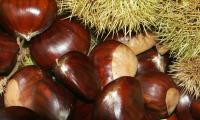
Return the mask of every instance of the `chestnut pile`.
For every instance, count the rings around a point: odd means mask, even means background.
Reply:
[[[155,47],[157,41],[155,35],[150,32],[146,32],[130,36],[127,36],[120,33],[113,36],[109,36],[102,42],[89,52],[91,45],[91,38],[92,34],[82,25],[77,21],[64,18],[57,16],[57,9],[55,0],[0,0],[0,22],[1,26],[0,39],[0,69],[1,79],[0,84],[5,85],[5,89],[3,95],[0,99],[0,119],[3,120],[158,120],[162,119],[173,120],[187,120],[200,119],[200,103],[198,100],[194,101],[188,97],[183,95],[173,82],[171,77],[166,73],[169,62],[168,54],[161,55]],[[20,65],[24,48],[29,48],[34,65],[25,66]]]

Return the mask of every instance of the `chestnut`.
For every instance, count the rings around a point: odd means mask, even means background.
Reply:
[[[140,85],[138,81],[132,77],[126,76],[122,77],[121,77],[113,81],[106,86],[105,86],[103,90],[98,97],[98,98],[95,104],[94,111],[93,119],[96,120],[143,120],[145,116],[144,104]]]
[[[179,88],[180,93],[180,97],[175,113],[176,111],[176,113],[178,120],[194,120],[191,113],[191,108],[190,110],[191,106],[192,98],[191,96],[187,94],[182,91],[183,88]]]
[[[177,114],[172,114],[171,116],[165,119],[160,119],[163,120],[178,120],[177,116],[175,115]]]
[[[16,41],[15,39],[11,37],[7,34],[0,32],[0,74],[3,73],[10,72],[10,71],[14,66],[16,62],[17,56],[17,54],[19,50],[19,46],[18,46]]]
[[[55,66],[53,72],[54,70],[55,75],[58,79],[63,81],[65,85],[80,96],[82,96],[88,100],[94,100],[99,92],[100,91],[100,87],[98,78],[94,66],[92,62],[87,56],[82,53],[74,51],[72,51],[65,54],[65,55],[58,59]]]
[[[157,42],[156,35],[150,32],[146,32],[135,34],[137,35],[133,34],[131,36],[128,34],[126,35],[121,32],[117,33],[116,35],[112,36],[111,35],[105,39],[105,41],[110,40],[115,40],[125,44],[131,48],[135,54],[136,55],[137,55],[151,48],[155,45],[156,45]]]
[[[94,114],[92,114],[94,109],[94,105],[93,103],[89,103],[82,101],[78,100],[76,103],[73,111],[70,118],[72,119],[70,120],[92,120],[92,115]]]
[[[100,80],[101,88],[102,88],[115,79],[116,79],[123,76],[129,76],[134,77],[136,73],[137,69],[137,66],[138,62],[136,57],[130,48],[123,44],[117,41],[115,41],[109,40],[111,41],[106,41],[98,45],[91,51],[90,56],[92,60],[93,61],[98,74]]]
[[[177,116],[175,115],[177,114],[175,114],[171,115],[168,119],[167,117],[167,120],[178,120]]]
[[[69,116],[70,115],[73,108],[74,100],[70,92],[64,89],[60,85],[55,83],[51,78],[50,76],[49,76],[38,67],[33,65],[34,66],[28,66],[24,67],[18,71],[12,76],[7,85],[6,88],[4,96],[5,105],[6,107],[13,106],[19,106],[26,107],[34,111],[40,115],[52,120],[66,120]]]
[[[158,116],[156,111],[153,111],[147,108],[145,109],[146,111],[146,119],[144,120],[178,120],[178,119],[175,113],[174,113],[168,117],[164,118],[165,119],[160,119],[159,116]]]
[[[200,99],[193,99],[191,103],[191,110],[192,116],[196,119],[200,119]]]
[[[10,106],[12,107],[8,107],[6,108],[0,109],[0,119],[3,120],[48,120],[43,118],[42,118],[37,114],[33,111],[27,108],[19,106]]]
[[[163,56],[158,53],[155,47],[154,47],[150,49],[138,55],[137,54],[138,63],[137,74],[140,74],[151,71],[155,71],[166,72],[166,68],[168,63],[168,56],[166,55]]]
[[[142,89],[145,106],[146,107],[154,112],[156,112],[159,117],[161,118],[165,118],[172,114],[172,113],[175,109],[178,103],[179,99],[179,92],[178,90],[172,81],[171,77],[168,75],[161,72],[149,72],[145,73],[137,75],[136,79],[140,82]]]
[[[52,24],[56,17],[57,12],[57,8],[56,1],[54,0],[7,0],[1,0],[0,3],[0,18],[2,22],[2,25],[8,30],[17,35],[29,41],[31,38],[39,34],[44,31]]]
[[[65,54],[70,51],[77,51],[86,54],[88,53],[90,46],[90,35],[89,33],[82,25],[68,19],[58,19],[52,26],[51,28],[46,31],[42,34],[36,37],[31,41],[30,46],[30,51],[33,58],[37,64],[41,67],[45,69],[52,69],[54,61]]]
[[[148,108],[145,109],[146,111],[144,120],[160,120],[157,114],[155,113],[157,112],[152,112],[148,110],[146,109]]]

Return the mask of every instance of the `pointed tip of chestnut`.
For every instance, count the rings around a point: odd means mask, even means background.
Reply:
[[[73,51],[67,53],[58,59],[55,61],[57,61],[55,65],[53,70],[55,74],[56,77],[63,82],[65,86],[81,97],[86,99],[87,100],[91,101],[95,100],[97,96],[100,91],[100,87],[97,74],[92,61],[84,54],[79,52]]]

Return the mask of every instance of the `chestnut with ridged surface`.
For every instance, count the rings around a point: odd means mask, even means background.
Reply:
[[[77,51],[86,54],[88,53],[90,46],[90,35],[89,33],[82,25],[68,19],[58,19],[52,26],[52,27],[43,33],[32,40],[30,46],[30,50],[31,54],[35,61],[38,65],[45,69],[50,69],[52,68],[55,61],[57,59],[65,54],[70,51]]]
[[[5,108],[1,109],[0,110],[0,119],[3,120],[46,120],[48,119],[42,118],[38,115],[38,114],[31,110],[27,108],[18,106],[12,106],[10,107]]]
[[[101,88],[102,88],[115,79],[116,79],[123,76],[129,76],[134,77],[136,73],[137,69],[137,66],[138,62],[136,56],[129,47],[117,41],[109,40],[111,41],[106,41],[101,44],[97,45],[92,51],[91,50],[90,57],[94,63],[96,69],[100,80]]]
[[[145,106],[153,112],[157,113],[157,115],[161,118],[165,118],[172,114],[172,113],[175,109],[178,103],[179,99],[179,92],[178,90],[172,81],[171,77],[168,75],[161,72],[149,72],[145,73],[137,75],[136,79],[139,80],[140,83],[142,87],[143,96],[144,100]]]
[[[139,82],[132,77],[128,77],[124,76],[126,77],[121,77],[112,82],[106,86],[98,97],[98,98],[95,104],[94,110],[94,114],[93,119],[96,120],[143,120],[145,116],[144,102],[143,101],[141,89]]]
[[[34,111],[40,115],[48,118],[52,120],[66,120],[69,116],[73,108],[74,100],[70,92],[64,89],[59,85],[52,80],[51,77],[47,76],[39,67],[35,66],[26,66],[15,73],[9,81],[6,87],[6,91],[4,95],[4,99],[6,107],[13,106],[19,106],[26,107]]]
[[[88,100],[95,100],[96,97],[100,91],[100,87],[99,82],[96,71],[94,67],[94,65],[90,59],[85,55],[83,53],[72,51],[73,52],[69,52],[57,60],[56,64],[53,71],[59,80],[60,80],[69,88],[74,92],[82,96]]]
[[[0,3],[0,18],[2,22],[2,25],[6,27],[5,28],[9,30],[18,36],[19,36],[29,41],[31,38],[39,34],[45,30],[52,24],[56,17],[57,12],[57,8],[56,1],[54,0],[7,0],[1,0]]]
[[[7,34],[0,32],[0,73],[2,73],[9,72],[14,66],[16,62],[17,56],[17,54],[19,50],[19,46],[17,44],[16,40]]]

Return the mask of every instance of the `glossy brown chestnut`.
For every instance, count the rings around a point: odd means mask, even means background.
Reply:
[[[19,106],[26,107],[34,111],[40,115],[48,118],[52,120],[66,120],[70,114],[72,110],[74,102],[74,101],[70,93],[57,84],[38,67],[36,66],[28,66],[21,69],[16,73],[12,77],[9,81],[6,87],[6,91],[4,95],[4,99],[6,107],[13,106]]]
[[[179,102],[176,109],[176,113],[178,120],[194,120],[192,116],[190,107],[191,107],[192,98],[187,94],[185,94],[180,90],[179,90],[181,94],[180,97]]]
[[[77,51],[87,54],[90,46],[90,35],[83,26],[73,21],[71,21],[68,19],[60,19],[56,21],[56,22],[51,28],[31,41],[30,50],[32,56],[38,65],[42,67],[42,68],[49,69],[53,67],[54,66],[52,66],[56,59],[57,59],[65,54],[70,51]]]
[[[177,114],[173,114],[167,118],[163,119],[159,119],[159,117],[155,114],[157,113],[151,113],[153,112],[147,113],[146,111],[146,119],[144,120],[178,120],[177,116],[175,115]]]
[[[171,116],[165,119],[160,119],[163,120],[178,120],[177,116],[175,115],[177,114],[172,114]]]
[[[106,86],[101,93],[98,98],[95,104],[94,113],[94,120],[143,120],[145,116],[144,104],[143,101],[141,89],[139,82],[132,77],[125,76],[117,79]]]
[[[117,41],[115,41],[109,40],[111,41],[106,41],[101,44],[97,45],[91,52],[90,56],[93,61],[95,65],[96,70],[97,70],[100,81],[101,87],[102,88],[115,79],[116,79],[123,76],[129,76],[134,77],[136,73],[137,69],[137,66],[138,62],[136,57],[130,48],[123,44]]]
[[[0,119],[3,120],[46,120],[48,119],[43,119],[37,114],[33,111],[27,108],[18,106],[11,106],[13,107],[9,107],[1,109],[0,110]]]
[[[161,72],[146,72],[148,73],[140,74],[135,78],[140,81],[140,83],[142,87],[143,96],[145,104],[146,107],[154,112],[156,112],[159,117],[161,118],[165,118],[169,116],[175,109],[178,103],[179,99],[179,92],[178,90],[171,80],[172,80],[170,76]]]
[[[166,67],[168,63],[168,57],[167,55],[163,56],[158,53],[155,47],[153,48],[148,50],[138,55],[137,54],[138,64],[137,74],[139,74],[151,71],[155,71],[166,72]]]
[[[2,73],[9,72],[13,67],[16,62],[17,54],[19,50],[19,48],[17,44],[16,40],[8,35],[1,32],[0,33],[0,73]]]
[[[156,43],[156,36],[152,33],[148,32],[144,33],[140,33],[135,35],[132,34],[131,36],[129,35],[125,35],[119,32],[118,34],[114,36],[110,36],[107,38],[105,39],[108,40],[115,40],[125,44],[131,48],[135,54],[136,55],[137,55],[153,47]]]
[[[71,52],[69,52],[57,60],[54,70],[54,72],[58,79],[63,81],[66,86],[66,87],[70,88],[73,92],[77,93],[81,96],[83,96],[88,100],[95,100],[95,99],[97,95],[100,91],[100,87],[99,82],[96,71],[93,64],[87,56],[82,53],[73,51]]]
[[[153,111],[152,110],[147,108],[146,106],[145,108],[145,119],[143,120],[161,120],[158,115],[157,112]]]
[[[52,24],[56,17],[57,11],[57,6],[55,0],[9,0],[1,0],[0,3],[0,18],[2,19],[3,25],[4,26],[9,30],[16,34],[17,35],[26,39],[27,40],[29,40],[34,36],[38,34],[39,34],[45,30]]]
[[[200,119],[200,99],[196,99],[198,100],[192,100],[191,107],[192,116],[196,119],[198,119],[196,120]]]
[[[92,115],[94,114],[92,114],[94,110],[94,104],[92,103],[86,103],[82,101],[77,101],[73,112],[72,113],[71,120],[92,120]]]

